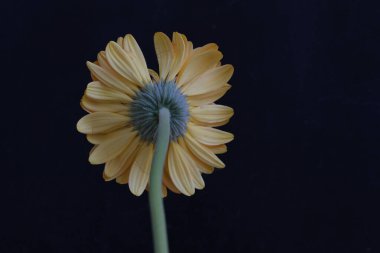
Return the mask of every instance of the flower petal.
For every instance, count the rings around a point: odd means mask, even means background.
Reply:
[[[212,174],[214,171],[214,167],[211,166],[201,161],[200,160],[193,155],[191,156],[194,158],[195,158],[197,159],[194,159],[195,163],[196,161],[197,167],[202,173],[208,174]]]
[[[79,120],[77,124],[77,130],[82,133],[87,134],[107,133],[122,127],[126,125],[129,120],[129,118],[123,115],[118,114],[109,112],[95,112],[86,115]]]
[[[187,41],[186,46],[186,58],[185,63],[191,54],[192,56],[193,50],[193,43],[191,41]]]
[[[130,168],[134,160],[134,156],[133,156],[139,144],[140,139],[136,136],[122,152],[120,155],[106,163],[105,168],[103,172],[103,178],[107,181],[109,181],[114,179],[123,173],[125,170]]]
[[[168,156],[169,174],[175,186],[184,194],[188,196],[193,195],[195,192],[192,175],[189,170],[189,166],[193,166],[190,161],[192,161],[186,157],[186,153],[180,145],[176,142],[171,142],[169,147]]]
[[[232,108],[223,105],[211,104],[209,105],[205,105],[198,107],[194,107],[190,108],[190,113],[192,118],[196,120],[198,122],[200,122],[209,126],[219,126],[223,125],[228,122],[231,117],[233,116],[234,112]]]
[[[167,188],[163,183],[162,188],[162,196],[163,198],[167,197]]]
[[[101,140],[104,140],[105,137],[103,137],[107,135],[105,134],[87,134],[86,137],[88,141],[92,144],[96,144],[94,145],[100,144]]]
[[[192,153],[187,146],[184,140],[184,138],[179,138],[178,141],[181,146],[185,149],[190,160],[191,158],[195,164],[197,169],[201,172],[207,174],[211,174],[214,170],[215,169],[211,166],[203,162]]]
[[[104,69],[111,75],[115,78],[119,80],[129,88],[133,91],[136,92],[138,89],[139,91],[139,85],[134,83],[129,80],[125,78],[114,70],[110,64],[107,58],[106,53],[105,51],[102,51],[98,53],[97,59],[100,67],[101,67]]]
[[[89,157],[89,162],[92,164],[101,164],[111,160],[118,156],[130,143],[136,136],[136,132],[132,131],[132,128],[123,128],[115,133],[112,137],[96,146],[96,147],[91,153]]]
[[[223,144],[222,145],[212,146],[210,146],[206,145],[206,147],[210,149],[214,154],[222,154],[227,152],[227,146]]]
[[[186,144],[186,145],[189,149],[198,159],[207,164],[213,167],[220,168],[224,168],[225,166],[223,162],[209,149],[200,143],[196,140],[188,133],[185,136],[184,140]]]
[[[137,61],[134,55],[126,52],[115,42],[112,41],[107,44],[106,50],[106,56],[109,63],[113,69],[125,78],[135,83],[141,87],[145,86],[145,84],[149,82],[145,80],[141,72],[142,70],[137,66],[135,62]]]
[[[188,103],[193,106],[200,106],[212,103],[214,102],[223,96],[231,87],[231,85],[227,84],[224,85],[224,86],[217,90],[200,95],[192,96],[188,96],[187,99]]]
[[[216,66],[216,65],[222,58],[223,57],[221,52],[217,51],[208,51],[206,52],[198,55],[198,54],[190,57],[188,61],[179,74],[177,78],[177,83],[179,87],[180,87],[191,81],[193,79],[202,74],[211,68]]]
[[[128,160],[128,166],[126,166],[126,168],[121,174],[117,176],[116,181],[117,183],[122,184],[128,184],[129,180],[129,177],[131,169],[133,163],[136,159],[137,156],[140,152],[142,146],[140,142],[139,144],[133,152]],[[130,162],[130,166],[129,164]]]
[[[132,193],[137,196],[141,195],[145,189],[149,180],[151,166],[153,155],[153,144],[144,144],[136,158],[136,159],[132,166],[129,177],[129,187]]]
[[[106,86],[97,81],[88,84],[85,94],[90,98],[103,101],[112,101],[116,102],[129,103],[132,101],[131,97],[125,94],[114,89],[109,88]]]
[[[181,69],[181,68],[184,63],[186,55],[186,44],[187,42],[182,35],[174,31],[173,35],[173,39],[174,59],[172,65],[169,71],[168,81],[169,80],[174,80],[176,76]]]
[[[165,166],[163,174],[163,182],[167,188],[168,188],[173,192],[179,194],[180,192],[176,186],[174,184],[171,178],[170,179],[169,170],[168,159],[166,159]]]
[[[183,140],[181,137],[178,143],[183,149],[186,154],[187,159],[188,157],[188,161],[189,165],[188,168],[193,180],[192,179],[195,188],[198,189],[203,189],[205,186],[205,184],[200,171],[198,165],[195,160],[197,159],[192,159],[193,155],[192,157],[191,153],[186,146],[186,145]]]
[[[90,113],[95,112],[111,112],[126,115],[128,114],[128,106],[119,102],[106,101],[102,101],[89,98],[87,95],[84,95],[81,100],[80,104],[82,108],[86,111]]]
[[[92,76],[93,75],[100,81],[109,87],[126,93],[126,94],[131,95],[135,93],[128,85],[128,84],[124,82],[115,75],[114,75],[109,71],[104,68],[92,63],[88,61],[87,62],[87,66],[91,72]]]
[[[173,60],[174,56],[174,52],[172,44],[168,36],[161,32],[157,32],[156,34],[155,32],[154,39],[155,49],[158,61],[160,78],[164,80],[166,79],[172,65]]]
[[[233,140],[234,137],[233,134],[217,129],[210,127],[199,126],[189,123],[188,126],[188,130],[190,133],[196,140],[205,145],[215,146],[227,143]]]
[[[145,83],[149,83],[151,81],[148,70],[144,55],[143,54],[138,44],[134,38],[131,34],[127,34],[124,38],[123,44],[123,48],[128,52],[130,52],[134,55],[136,59],[136,63],[139,69],[140,74]]]
[[[232,65],[227,64],[222,66],[211,69],[206,72],[200,76],[182,87],[182,90],[185,95],[190,96],[200,95],[220,89],[224,85],[229,81],[232,75],[234,70]]]
[[[193,54],[196,55],[202,54],[209,51],[214,51],[218,50],[218,45],[214,43],[209,43],[201,47],[196,48],[193,50]]]
[[[124,38],[122,37],[118,37],[117,41],[116,41],[119,46],[122,47],[123,45]]]
[[[148,69],[150,75],[156,83],[157,82],[161,79],[160,78],[159,75],[153,70],[152,69]]]
[[[118,129],[120,130],[113,131],[109,133],[105,134],[88,134],[86,135],[87,139],[90,143],[95,144],[97,145],[102,143],[108,140],[113,138],[119,134],[119,131],[121,131],[124,129]],[[128,124],[127,128],[129,126]]]

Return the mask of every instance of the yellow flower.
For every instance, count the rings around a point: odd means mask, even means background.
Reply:
[[[77,126],[78,131],[86,135],[89,142],[95,145],[89,156],[89,163],[94,164],[105,164],[103,176],[106,181],[115,179],[120,184],[128,184],[132,193],[138,196],[148,189],[150,172],[158,123],[158,111],[163,105],[170,110],[170,141],[164,171],[162,186],[163,195],[166,196],[168,187],[172,191],[190,196],[198,189],[203,189],[205,185],[201,173],[211,174],[215,168],[224,168],[224,163],[215,155],[227,152],[226,144],[233,139],[233,134],[213,128],[226,124],[233,115],[233,109],[222,105],[214,104],[231,86],[227,83],[233,74],[233,67],[229,65],[221,65],[222,54],[216,44],[212,43],[197,48],[182,34],[175,32],[171,40],[163,33],[159,32],[154,35],[154,43],[159,65],[159,74],[148,68],[142,52],[132,35],[128,34],[123,38],[118,38],[116,42],[110,41],[105,50],[100,52],[95,63],[87,62],[93,81],[89,83],[81,100],[81,107],[89,113],[78,121]]]

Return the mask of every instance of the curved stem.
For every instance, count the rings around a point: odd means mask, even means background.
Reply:
[[[151,217],[152,229],[154,245],[154,253],[169,253],[167,236],[165,215],[162,194],[162,181],[164,164],[168,147],[170,134],[170,111],[166,108],[161,108],[159,111],[159,120],[158,131],[150,175],[150,183],[149,198]]]

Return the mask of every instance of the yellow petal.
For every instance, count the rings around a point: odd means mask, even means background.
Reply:
[[[142,71],[135,62],[137,61],[134,55],[126,52],[115,42],[112,41],[107,44],[106,50],[106,56],[109,63],[115,71],[121,75],[125,78],[142,87],[147,83],[143,78]]]
[[[125,116],[119,114],[108,112],[95,112],[86,115],[79,120],[77,124],[77,130],[82,133],[87,134],[94,134],[101,133],[99,134],[107,133],[122,127],[126,125],[129,120],[129,118]]]
[[[109,62],[107,59],[105,51],[100,51],[102,52],[99,52],[97,57],[99,64],[99,66],[106,70],[107,72],[115,78],[117,79],[125,85],[131,90],[135,92],[139,90],[139,85],[134,83],[129,80],[125,78],[114,70],[109,63]],[[131,94],[127,93],[128,95],[132,95],[135,93]]]
[[[116,179],[116,182],[119,184],[126,184],[128,183],[131,167],[130,165],[130,167],[125,169]],[[135,155],[134,158],[136,157]]]
[[[122,47],[123,46],[123,42],[125,40],[121,37],[118,37],[117,42],[118,45]]]
[[[203,189],[205,186],[205,184],[200,171],[198,165],[195,160],[197,159],[192,159],[192,157],[191,153],[186,146],[186,145],[183,141],[179,141],[179,144],[183,149],[185,153],[185,157],[187,157],[189,165],[188,168],[191,175],[194,186],[197,189]]]
[[[196,168],[201,172],[207,174],[211,174],[214,170],[215,169],[211,166],[203,162],[192,153],[189,149],[184,141],[184,138],[179,138],[178,141],[181,146],[185,149],[190,160],[191,158],[196,165]]]
[[[193,137],[198,141],[203,144],[213,146],[224,144],[229,142],[233,140],[234,136],[230,133],[217,129],[210,127],[199,126],[189,123],[188,126],[188,130]]]
[[[222,154],[227,152],[227,146],[223,144],[222,145],[212,146],[210,146],[206,145],[206,147],[210,149],[214,154]]]
[[[104,140],[104,136],[106,136],[106,134],[87,134],[86,137],[88,141],[92,144],[100,144],[101,140]]]
[[[155,32],[154,39],[155,49],[158,61],[160,78],[164,80],[166,79],[171,67],[173,60],[174,56],[174,52],[172,44],[169,38],[165,34],[161,32],[157,32],[156,34]]]
[[[135,138],[136,134],[131,128],[124,128],[119,131],[111,138],[103,142],[96,146],[96,147],[91,153],[89,157],[89,162],[92,164],[101,164],[111,160],[118,156],[124,149],[125,147],[129,145],[131,141]]]
[[[214,167],[211,166],[201,161],[193,155],[190,157],[192,157],[197,165],[197,168],[203,173],[208,174],[212,174],[214,171]],[[197,159],[194,159],[195,158]]]
[[[195,118],[190,118],[190,122],[197,125],[202,126],[213,127],[222,126],[228,123],[229,121],[230,120],[221,121],[223,122],[213,123],[208,123],[200,122],[194,119]]]
[[[114,89],[109,88],[106,86],[97,81],[88,84],[85,94],[90,98],[97,100],[106,101],[112,101],[116,102],[129,103],[132,101],[131,97],[125,94]]]
[[[224,168],[225,166],[223,162],[209,149],[200,143],[196,140],[188,133],[185,136],[184,140],[186,144],[186,145],[189,149],[198,159],[207,164],[213,167],[220,168]]]
[[[167,189],[165,185],[162,185],[162,197],[167,197]]]
[[[153,70],[152,69],[148,69],[150,75],[156,83],[157,82],[161,79],[160,78],[159,75]]]
[[[121,174],[117,176],[116,181],[117,183],[122,184],[127,184],[129,181],[129,177],[132,165],[136,158],[139,153],[142,146],[140,142],[139,144],[133,152],[130,157],[129,157],[127,166],[124,166],[127,168]]]
[[[209,51],[202,54],[191,56],[188,61],[179,74],[177,78],[177,83],[179,87],[180,87],[186,84],[192,80],[215,66],[222,58],[222,54],[218,51]]]
[[[193,195],[195,191],[193,183],[193,179],[188,166],[194,166],[191,164],[191,160],[186,157],[186,154],[182,147],[176,142],[171,142],[169,147],[168,156],[169,174],[175,186],[184,194],[188,196]]]
[[[185,58],[183,63],[185,63],[186,62],[188,58],[191,54],[193,50],[193,46],[191,41],[188,41],[185,35],[184,34],[180,34],[180,35],[182,38],[182,39],[185,43]]]
[[[224,86],[217,90],[200,95],[192,96],[188,96],[187,99],[188,103],[192,106],[200,106],[212,103],[214,102],[223,96],[231,87],[231,85],[227,84],[224,85]]]
[[[192,54],[193,52],[193,43],[190,41],[189,40],[186,44],[186,58],[185,63]]]
[[[119,102],[106,101],[102,101],[89,98],[87,95],[84,95],[81,100],[80,104],[83,109],[88,112],[111,112],[126,115],[128,114],[128,106]]]
[[[169,71],[169,75],[167,79],[168,80],[174,80],[176,75],[177,75],[181,68],[184,62],[186,55],[186,46],[187,40],[186,42],[180,33],[174,32],[173,35],[173,39],[174,59],[172,65]]]
[[[229,81],[233,73],[233,66],[228,64],[222,66],[211,69],[206,72],[200,76],[182,87],[182,91],[185,95],[190,96],[200,95],[220,89],[224,85]]]
[[[118,78],[109,71],[99,66],[88,61],[87,62],[87,66],[93,75],[100,81],[109,87],[126,93],[126,94],[131,95],[135,93],[127,84]]]
[[[209,105],[205,105],[198,107],[191,107],[190,110],[191,117],[197,121],[206,124],[210,126],[219,126],[223,125],[228,122],[231,117],[233,116],[234,112],[232,108],[223,105],[211,104]]]
[[[107,162],[103,173],[103,178],[107,181],[113,180],[114,179],[123,173],[125,170],[130,168],[134,160],[134,156],[133,155],[139,144],[140,139],[136,136],[129,144],[122,152],[122,153],[115,158]]]
[[[149,179],[150,172],[153,155],[153,144],[144,144],[136,158],[136,159],[132,166],[129,177],[129,187],[131,191],[134,195],[139,196],[142,194],[146,187]]]
[[[106,181],[110,181],[116,178],[119,174],[123,173],[126,168],[122,166],[122,164],[115,162],[121,160],[116,158],[106,162],[104,171],[103,172],[103,179]]]
[[[168,159],[166,159],[165,166],[163,174],[163,182],[166,187],[173,192],[179,194],[180,192],[176,186],[174,184],[171,178],[170,179],[169,170]]]
[[[102,143],[114,137],[119,135],[119,131],[123,131],[123,129],[119,129],[117,130],[116,130],[106,134],[88,134],[86,135],[87,139],[90,143],[95,144],[97,145]],[[129,124],[126,126],[129,127]]]
[[[218,45],[214,43],[209,43],[201,47],[199,47],[194,49],[193,52],[194,55],[201,54],[202,54],[209,51],[214,51],[218,50]]]
[[[123,47],[127,52],[131,52],[135,57],[136,58],[139,69],[139,71],[145,83],[146,82],[147,83],[151,81],[148,70],[144,55],[143,54],[138,44],[134,38],[131,34],[127,34],[124,39]]]

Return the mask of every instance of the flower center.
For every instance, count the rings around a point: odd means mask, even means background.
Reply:
[[[132,124],[135,130],[139,132],[141,138],[146,141],[155,142],[157,135],[158,121],[159,109],[165,107],[169,110],[171,115],[170,120],[170,136],[171,140],[175,140],[179,137],[185,134],[187,128],[187,124],[189,116],[189,108],[185,96],[180,91],[174,81],[165,82],[160,80],[158,83],[149,84],[139,91],[137,93],[130,107],[130,115]]]

